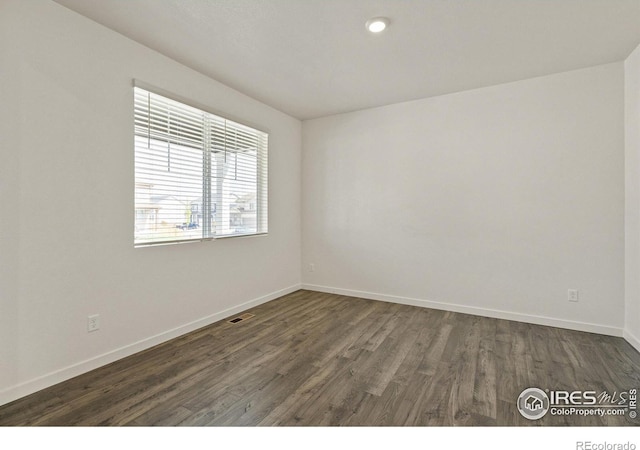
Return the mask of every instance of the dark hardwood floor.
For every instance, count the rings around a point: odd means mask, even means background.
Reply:
[[[620,338],[321,293],[299,291],[247,311],[256,316],[235,324],[222,321],[0,407],[0,425],[185,425],[372,425],[640,425],[640,419],[615,416],[546,416],[534,422],[522,417],[515,407],[521,390],[531,387],[555,390],[588,390],[616,392],[640,387],[640,354]]]

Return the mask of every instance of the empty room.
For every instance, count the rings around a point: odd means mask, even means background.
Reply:
[[[262,0],[0,0],[0,426],[155,426],[540,427],[638,427],[636,392],[640,385],[640,0]]]

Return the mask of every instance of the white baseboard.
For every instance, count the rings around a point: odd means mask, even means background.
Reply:
[[[623,336],[623,329],[604,325],[559,319],[542,316],[533,315],[483,308],[440,302],[361,291],[308,284],[302,283],[302,289],[321,292],[338,294],[352,297],[356,297],[435,309],[468,314],[515,321],[587,332],[619,337]]]
[[[38,391],[118,360],[203,327],[240,312],[283,296],[301,289],[301,285],[294,285],[248,301],[238,305],[147,338],[74,364],[58,370],[0,391],[0,406]]]
[[[301,284],[282,289],[175,328],[80,362],[0,391],[0,406],[38,391],[154,346],[216,322],[232,315],[275,299],[301,289],[349,296],[449,311],[555,327],[622,337],[640,352],[640,340],[627,330],[614,327],[511,312],[397,296],[308,284]]]
[[[626,341],[631,345],[639,352],[640,352],[640,339],[634,335],[626,329],[625,328],[623,336]]]

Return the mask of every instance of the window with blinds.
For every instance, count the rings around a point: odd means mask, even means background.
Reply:
[[[268,134],[140,88],[134,87],[135,156],[135,216],[134,245],[139,246],[162,243],[205,240],[224,237],[263,234],[267,232],[267,174]]]

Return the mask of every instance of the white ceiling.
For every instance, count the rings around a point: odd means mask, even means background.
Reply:
[[[61,4],[200,72],[297,118],[305,119],[470,89],[622,60],[640,43],[640,0],[55,0]],[[375,16],[387,16],[391,21],[389,29],[379,36],[365,31],[365,20]]]

